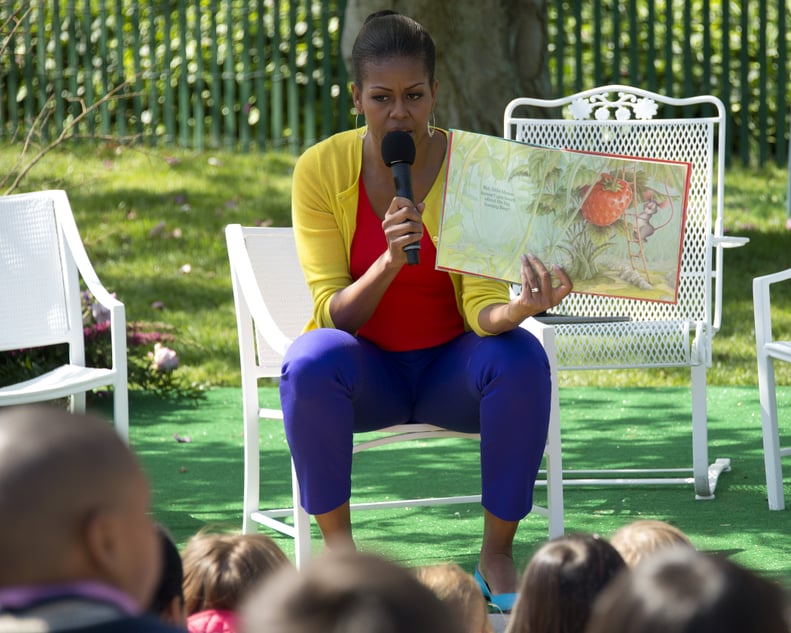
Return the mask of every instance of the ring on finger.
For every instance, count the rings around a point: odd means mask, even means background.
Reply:
[[[531,293],[535,294],[536,293],[540,292],[540,288],[536,287],[534,287],[530,289]]]

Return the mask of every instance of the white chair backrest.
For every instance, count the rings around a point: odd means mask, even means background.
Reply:
[[[235,239],[236,248],[230,254],[231,266],[237,293],[243,293],[247,304],[255,318],[258,365],[269,370],[269,375],[278,376],[283,355],[288,345],[300,334],[311,317],[313,303],[298,260],[292,228],[288,227],[279,228],[233,227],[234,232],[228,239]],[[250,288],[258,288],[258,296],[251,295]],[[271,271],[279,271],[276,276]]]
[[[16,349],[68,342],[82,343],[82,327],[77,270],[60,232],[54,199],[46,192],[0,197],[0,314],[0,350]]]
[[[631,156],[691,162],[692,168],[687,213],[687,220],[679,283],[678,303],[646,302],[572,293],[564,302],[559,313],[601,316],[629,314],[634,320],[676,319],[710,322],[708,315],[712,264],[709,236],[712,231],[712,182],[718,126],[722,126],[725,113],[721,102],[713,96],[679,100],[664,98],[660,95],[625,87],[611,86],[553,101],[519,99],[511,104],[505,115],[505,137],[538,145]],[[654,118],[651,112],[671,104],[677,111],[682,107],[696,113],[707,103],[715,114],[691,118]],[[574,117],[554,120],[517,116],[518,108],[526,105],[551,109],[561,107],[564,115]],[[718,216],[722,207],[722,198],[718,195],[715,208]]]

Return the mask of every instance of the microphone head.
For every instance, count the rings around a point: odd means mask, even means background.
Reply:
[[[414,163],[416,152],[414,141],[409,133],[402,131],[393,131],[386,134],[382,141],[382,146],[381,148],[383,161],[389,167],[397,163],[405,163],[410,165]]]

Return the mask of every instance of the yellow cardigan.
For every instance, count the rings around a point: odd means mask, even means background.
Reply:
[[[334,327],[330,313],[330,300],[334,293],[351,284],[352,280],[349,270],[350,248],[355,231],[362,157],[362,141],[355,130],[339,133],[307,149],[298,160],[294,171],[292,185],[292,221],[299,258],[314,302],[313,317],[304,330],[320,327]],[[474,276],[449,273],[456,293],[457,304],[467,327],[480,335],[488,335],[478,325],[478,316],[483,308],[494,303],[503,303],[509,301],[509,291],[506,283]],[[436,246],[438,239],[446,165],[444,164],[425,201],[426,207],[423,216],[424,225]]]

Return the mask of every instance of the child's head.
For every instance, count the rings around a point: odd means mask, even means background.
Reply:
[[[518,597],[508,625],[508,633],[516,633],[540,631],[544,633],[583,633],[593,602],[602,589],[626,566],[623,559],[607,540],[591,534],[570,534],[549,541],[541,546],[532,556],[525,570],[518,593]]]
[[[148,609],[149,613],[172,625],[186,628],[186,618],[183,587],[183,567],[180,554],[168,530],[161,523],[156,526],[161,545],[162,555],[162,571],[158,585]]]
[[[624,559],[628,566],[633,567],[644,557],[666,547],[679,546],[693,548],[691,540],[678,528],[666,522],[659,520],[646,519],[633,521],[619,528],[610,539],[611,544],[617,549]]]
[[[149,492],[147,480],[133,454],[107,421],[92,416],[69,413],[60,408],[42,405],[0,409],[0,517],[0,586],[61,584],[87,580],[104,582],[126,593],[142,608],[148,605],[160,574],[160,546],[149,513]]]
[[[458,616],[430,590],[416,579],[411,571],[382,557],[350,551],[331,550],[312,560],[301,570],[282,570],[266,580],[241,609],[241,633],[323,633],[330,631],[377,633],[458,633],[461,629]]]
[[[291,566],[291,562],[273,539],[263,534],[227,534],[199,533],[189,540],[182,553],[184,572],[184,596],[187,615],[211,609],[234,611],[241,600],[252,587],[282,566]]]
[[[472,575],[454,563],[445,563],[418,567],[415,571],[418,580],[430,589],[455,612],[461,615],[465,633],[491,633],[492,627],[488,615],[488,610],[486,602],[477,583]]]
[[[687,546],[662,549],[619,576],[603,591],[595,603],[586,633],[743,633],[748,630],[764,633],[786,633],[790,630],[788,597],[781,584],[763,577],[727,559],[699,552]]]

